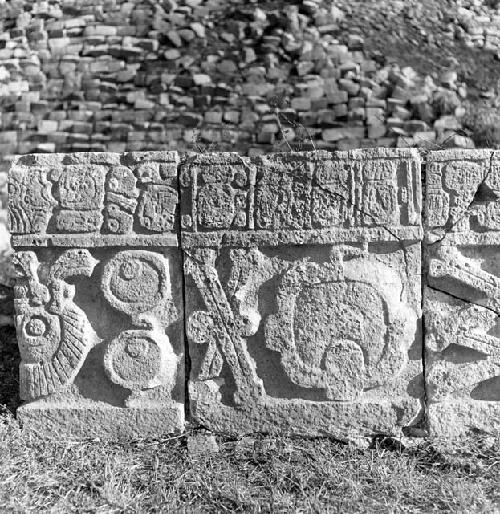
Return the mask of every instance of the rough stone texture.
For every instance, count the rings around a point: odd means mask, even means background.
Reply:
[[[457,17],[458,25],[456,28],[456,37],[463,42],[466,46],[479,48],[500,54],[500,39],[499,35],[500,27],[500,3],[496,2],[496,7],[492,8],[494,3],[483,0],[460,0],[458,4]]]
[[[15,288],[15,319],[22,360],[20,367],[21,398],[29,402],[18,410],[20,418],[29,428],[46,434],[111,437],[141,437],[181,430],[184,425],[184,350],[181,258],[174,228],[177,205],[177,178],[176,155],[168,152],[143,154],[82,154],[20,157],[11,169],[9,217],[14,246],[19,248],[13,259],[18,277]],[[140,234],[159,234],[163,236],[153,248],[140,249]]]
[[[189,458],[203,458],[211,454],[218,453],[220,449],[215,436],[209,432],[201,430],[203,431],[198,431],[189,435],[187,439],[187,447]]]
[[[50,436],[143,437],[184,429],[185,407],[192,423],[217,433],[246,434],[256,432],[335,436],[346,440],[383,435],[400,437],[414,435],[459,436],[471,432],[497,433],[500,429],[500,262],[497,255],[500,242],[500,152],[485,150],[452,150],[422,154],[411,149],[369,149],[332,153],[321,151],[248,157],[233,153],[178,154],[174,152],[53,154],[18,157],[12,167],[9,184],[9,218],[16,254],[15,318],[21,355],[20,386],[25,405],[18,412],[27,427]],[[425,225],[421,226],[421,167],[426,177]],[[184,369],[184,345],[189,345],[189,377]],[[422,343],[425,338],[426,402],[425,406]],[[186,380],[189,388],[189,405],[185,405]],[[421,323],[422,286],[425,322]]]
[[[101,153],[87,153],[19,156],[11,167],[9,182],[9,229],[13,237],[13,246],[79,246],[120,246],[124,245],[143,246],[136,241],[135,234],[154,241],[147,236],[162,235],[161,241],[168,240],[168,247],[176,240],[177,229],[175,212],[178,204],[177,181],[177,154],[173,152],[133,152],[123,154]]]
[[[250,155],[288,149],[341,149],[380,146],[417,147],[474,146],[470,138],[457,133],[468,125],[464,117],[468,89],[452,69],[443,78],[418,72],[407,66],[411,56],[400,66],[384,59],[370,44],[372,29],[400,35],[401,41],[418,45],[411,34],[416,23],[423,38],[440,46],[448,39],[457,37],[467,45],[498,51],[499,13],[482,2],[464,0],[435,10],[419,2],[383,1],[374,9],[365,2],[319,0],[303,3],[249,2],[242,0],[181,0],[165,2],[118,0],[0,0],[0,222],[0,284],[10,284],[10,274],[4,270],[9,239],[5,232],[6,202],[6,170],[15,154],[92,151],[115,152],[168,149],[183,151],[234,150]],[[115,204],[104,216],[105,224],[125,230],[130,220],[127,209]],[[94,226],[102,220],[73,213],[60,213],[57,223],[61,231],[93,219]],[[391,34],[385,41],[399,47]],[[134,205],[132,196],[124,207]],[[433,18],[432,28],[424,21]]]
[[[427,260],[428,275],[424,306],[426,335],[425,348],[429,427],[433,435],[457,436],[478,431],[496,434],[500,429],[500,336],[498,318],[500,311],[500,265],[498,259],[498,247],[500,243],[500,153],[488,151],[454,151],[432,152],[428,157],[427,169],[426,222],[428,231]]]
[[[231,153],[187,158],[182,171],[182,240],[185,256],[187,331],[192,366],[190,380],[190,406],[193,420],[212,430],[231,433],[274,432],[343,437],[401,433],[421,420],[423,392],[420,316],[420,158],[418,152],[380,149],[339,153],[278,154],[249,161]]]

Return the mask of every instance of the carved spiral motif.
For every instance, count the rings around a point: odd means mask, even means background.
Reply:
[[[147,312],[153,309],[160,302],[165,299],[169,291],[169,286],[166,268],[166,262],[158,255],[154,253],[140,250],[120,252],[106,264],[102,280],[104,295],[111,305],[121,311],[131,315]]]

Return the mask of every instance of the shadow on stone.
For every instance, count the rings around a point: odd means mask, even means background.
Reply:
[[[0,410],[4,407],[13,413],[21,403],[19,396],[19,384],[18,382],[20,357],[16,337],[15,328],[8,326],[0,327]]]

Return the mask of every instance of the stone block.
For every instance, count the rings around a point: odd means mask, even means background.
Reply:
[[[17,413],[26,428],[50,437],[70,436],[111,438],[156,436],[184,429],[184,349],[181,251],[177,247],[177,156],[173,151],[117,154],[92,153],[19,156],[11,168],[9,182],[9,221],[15,249],[14,264],[18,278],[15,288],[15,320],[22,361],[20,367],[21,398],[27,402]]]
[[[477,432],[497,434],[500,429],[500,335],[498,329],[498,317],[500,313],[500,265],[498,259],[500,240],[500,153],[487,150],[447,150],[428,154],[425,215],[427,235],[427,285],[425,289],[424,305],[426,332],[425,341],[426,377],[428,404],[428,421],[431,434],[437,436],[456,437]]]
[[[10,199],[9,222],[14,246],[47,246],[56,245],[73,246],[93,240],[92,245],[106,246],[118,241],[118,245],[138,246],[156,244],[167,240],[176,245],[177,238],[175,214],[178,202],[177,183],[177,154],[173,152],[147,152],[122,154],[100,153],[39,155],[20,156],[13,164],[10,174]]]
[[[365,128],[361,126],[362,127],[351,127],[331,128],[327,128],[323,129],[322,133],[322,137],[324,141],[330,142],[334,142],[346,139],[362,139],[365,135]]]
[[[379,149],[330,154],[326,152],[283,154],[245,158],[232,153],[198,155],[184,160],[181,172],[182,245],[184,253],[186,326],[192,368],[189,382],[191,415],[193,420],[211,431],[235,434],[266,432],[340,437],[367,436],[381,433],[398,435],[422,420],[423,397],[420,313],[421,228],[420,223],[420,158],[416,151]]]

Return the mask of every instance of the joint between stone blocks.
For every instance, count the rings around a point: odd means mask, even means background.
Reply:
[[[179,154],[172,152],[88,153],[19,156],[9,174],[9,219],[18,277],[15,292],[16,325],[22,360],[20,371],[21,395],[26,402],[19,412],[27,427],[48,432],[105,437],[143,437],[185,430],[186,422],[225,434],[278,433],[354,438],[359,437],[433,435],[458,436],[472,430],[491,432],[500,430],[500,338],[495,335],[500,297],[500,264],[495,256],[500,240],[500,153],[489,150],[449,150],[421,153],[415,149],[376,149],[341,152],[294,152],[247,158],[236,153]]]

